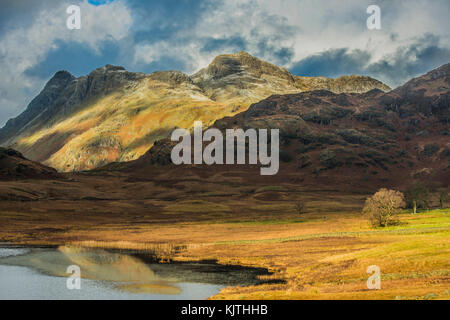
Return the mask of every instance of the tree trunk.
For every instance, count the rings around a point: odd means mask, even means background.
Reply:
[[[417,202],[415,199],[413,202],[413,213],[416,214],[417,212]]]

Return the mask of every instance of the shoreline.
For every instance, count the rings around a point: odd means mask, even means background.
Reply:
[[[75,251],[71,253],[76,259],[81,254],[86,253],[90,256],[95,255],[103,256],[106,252],[111,258],[110,264],[103,265],[102,269],[115,268],[123,269],[125,267],[115,266],[118,260],[124,260],[117,257],[124,257],[127,263],[138,264],[130,270],[141,269],[145,266],[151,269],[158,277],[162,277],[158,282],[176,279],[176,283],[187,283],[211,285],[219,285],[223,289],[229,287],[243,287],[268,283],[267,281],[260,280],[258,276],[267,276],[271,274],[264,268],[255,268],[238,265],[221,264],[214,260],[174,260],[162,262],[154,257],[154,252],[149,252],[145,250],[83,247],[64,246],[37,244],[29,245],[22,243],[11,243],[0,242],[0,248],[11,249],[29,249],[30,251],[22,254],[9,256],[0,258],[0,265],[27,267],[49,276],[64,277],[60,272],[55,271],[54,266],[48,266],[49,262],[58,265],[58,260],[51,256],[45,258],[45,254],[50,250],[56,252]],[[145,284],[145,278],[143,283],[125,284],[118,285],[118,288],[130,288],[139,294],[139,287],[146,288],[151,288],[150,284]],[[87,256],[79,261],[91,261],[87,266],[89,270],[95,262]],[[100,280],[94,276],[89,276],[85,279]],[[36,254],[36,250],[44,252]],[[212,298],[220,292],[208,298]],[[76,261],[71,259],[69,254],[69,260]],[[82,266],[82,270],[86,269]]]
[[[432,295],[438,299],[450,296],[446,283],[450,282],[450,271],[446,266],[450,252],[446,244],[450,235],[450,209],[419,212],[416,216],[405,212],[399,216],[402,225],[379,229],[371,228],[359,212],[328,214],[326,219],[310,218],[311,213],[303,216],[301,223],[292,218],[285,220],[269,220],[251,223],[194,224],[158,225],[135,225],[131,228],[126,225],[95,226],[90,229],[77,229],[62,233],[39,233],[40,240],[24,239],[17,241],[2,241],[0,245],[14,247],[55,248],[62,244],[127,254],[150,257],[168,257],[161,265],[179,267],[205,264],[219,266],[227,271],[234,267],[237,272],[247,269],[265,269],[271,274],[259,276],[260,283],[242,287],[239,282],[223,289],[209,299],[263,299],[365,299],[424,299]],[[380,265],[382,272],[383,290],[371,291],[364,287],[367,279],[366,270],[367,265]],[[77,234],[77,241],[63,241],[73,235]],[[179,241],[175,243],[173,239],[188,240],[192,243]],[[163,254],[156,254],[158,248]],[[150,238],[152,243],[143,241]],[[425,255],[427,263],[422,262]],[[154,258],[146,261],[155,262]],[[90,246],[80,246],[84,243]]]

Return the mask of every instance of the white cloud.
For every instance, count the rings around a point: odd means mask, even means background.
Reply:
[[[237,35],[243,38],[249,52],[277,64],[283,63],[280,58],[271,48],[286,48],[294,52],[290,62],[285,62],[284,66],[289,67],[297,61],[313,54],[336,48],[358,49],[370,52],[371,60],[368,64],[395,53],[397,49],[415,43],[423,34],[431,33],[442,39],[441,44],[450,48],[450,23],[448,18],[450,7],[447,0],[430,1],[422,0],[407,1],[403,0],[393,1],[378,1],[382,14],[382,31],[369,31],[366,26],[367,15],[366,9],[374,1],[362,0],[334,1],[300,0],[228,0],[219,2],[215,10],[203,12],[193,29],[189,29],[178,32],[175,37],[150,44],[137,45],[134,61],[146,63],[155,61],[164,56],[183,59],[187,65],[185,72],[192,72],[207,65],[213,57],[227,50],[236,51],[232,45],[221,47],[218,51],[205,52],[201,50],[206,38],[222,39]],[[267,46],[264,48],[259,47],[262,42]]]
[[[157,62],[165,58],[182,61],[185,65],[184,72],[192,73],[209,64],[217,54],[235,52],[239,46],[231,42],[223,41],[220,47],[204,50],[204,46],[212,39],[219,41],[234,37],[243,41],[247,51],[263,59],[288,68],[293,66],[296,62],[314,54],[337,48],[359,49],[370,53],[369,65],[390,57],[395,58],[399,48],[406,48],[428,33],[437,36],[440,46],[450,49],[450,6],[447,0],[399,0],[395,1],[377,0],[320,1],[316,0],[217,0],[215,5],[195,15],[195,22],[189,24],[189,28],[178,28],[164,37],[150,36],[153,30],[146,30],[150,35],[147,42],[133,43],[133,27],[142,30],[142,26],[133,25],[132,11],[123,2],[117,1],[100,7],[91,6],[85,1],[81,4],[82,30],[68,30],[65,26],[67,3],[41,13],[30,26],[8,30],[0,40],[0,68],[2,75],[0,79],[0,119],[16,115],[43,86],[42,80],[27,76],[24,71],[40,64],[50,51],[56,47],[59,41],[81,43],[100,53],[102,42],[107,39],[114,39],[120,42],[123,63],[137,70],[144,65]],[[376,2],[382,10],[382,31],[370,31],[366,29],[367,6]],[[173,16],[161,17],[159,11],[146,13],[145,21],[162,21],[158,27],[164,30],[178,25]],[[281,49],[288,53],[288,57],[284,59]]]
[[[132,22],[131,14],[123,3],[117,2],[101,7],[92,6],[85,1],[80,3],[81,13],[81,30],[68,30],[66,24],[68,3],[62,3],[57,7],[41,11],[30,26],[23,28],[15,28],[4,34],[0,41],[0,68],[2,76],[0,80],[0,87],[3,93],[0,97],[0,119],[5,121],[7,117],[17,115],[42,88],[43,84],[42,80],[34,78],[26,74],[26,71],[42,62],[50,50],[57,48],[58,41],[79,43],[87,46],[99,53],[102,42],[107,39],[120,40],[127,36]]]

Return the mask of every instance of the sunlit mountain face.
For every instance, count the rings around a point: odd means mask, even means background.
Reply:
[[[450,6],[449,0],[372,1],[368,0],[327,1],[323,0],[72,0],[2,1],[0,13],[0,299],[156,299],[287,300],[336,299],[449,300],[450,168]],[[218,307],[219,316],[283,318],[270,303],[251,302]],[[172,308],[158,302],[145,311],[159,309],[170,319],[201,315],[213,318],[214,302],[202,309],[190,302]],[[236,314],[226,313],[232,307]]]
[[[372,78],[360,76],[350,76],[333,79],[321,77],[295,77],[285,69],[260,60],[244,52],[236,54],[219,56],[206,68],[190,76],[178,71],[157,72],[149,74],[127,72],[124,68],[109,65],[95,70],[87,76],[76,78],[66,71],[57,72],[43,90],[30,104],[25,112],[10,122],[0,131],[1,143],[19,150],[27,157],[63,171],[76,171],[92,169],[108,163],[135,160],[146,152],[156,140],[168,137],[174,128],[191,128],[195,120],[202,121],[208,126],[219,119],[245,111],[253,103],[275,94],[288,94],[320,89],[329,90],[337,93],[348,92],[365,92],[373,89],[388,90],[388,86]]]

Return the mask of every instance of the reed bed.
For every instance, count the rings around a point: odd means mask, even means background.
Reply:
[[[77,241],[66,244],[66,246],[78,248],[103,249],[123,251],[132,251],[149,254],[159,257],[162,260],[170,260],[175,254],[192,249],[198,248],[206,244],[186,244],[164,243],[144,243],[125,241],[104,241],[88,240],[86,241]]]

